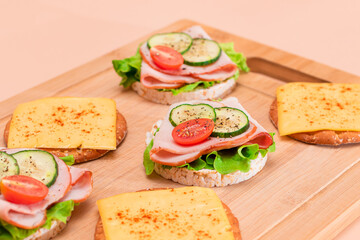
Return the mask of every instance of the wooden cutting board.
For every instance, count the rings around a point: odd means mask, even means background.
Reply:
[[[360,215],[360,145],[353,145],[338,147],[313,146],[295,141],[287,137],[281,137],[277,134],[275,138],[277,149],[275,153],[271,153],[263,170],[250,180],[236,185],[214,189],[222,200],[228,205],[239,220],[243,239],[328,239],[333,237]],[[125,58],[134,54],[139,44],[156,32],[180,31],[197,23],[187,20],[181,20],[125,46],[119,48],[84,65],[0,103],[0,131],[3,130],[17,104],[44,97],[54,96],[107,97],[114,99],[120,112],[126,117],[128,125],[128,136],[117,150],[98,160],[78,165],[93,170],[94,182],[94,190],[90,198],[76,208],[68,225],[57,239],[93,239],[95,225],[98,219],[96,200],[117,194],[146,188],[175,187],[182,186],[155,175],[146,176],[142,164],[142,157],[145,146],[145,135],[155,121],[164,117],[169,107],[144,100],[132,91],[127,91],[118,86],[120,79],[112,68],[111,60]],[[268,113],[270,104],[274,100],[276,87],[292,81],[327,82],[360,82],[358,77],[298,56],[216,29],[202,25],[212,38],[220,42],[234,42],[236,50],[241,51],[247,56],[251,72],[240,76],[236,90],[230,96],[236,96],[250,114],[270,132],[277,132],[269,119]],[[6,146],[2,138],[1,145]]]

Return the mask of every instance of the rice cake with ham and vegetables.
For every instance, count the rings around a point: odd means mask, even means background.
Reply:
[[[215,99],[222,98],[229,94],[236,86],[236,81],[241,73],[249,72],[244,55],[236,51],[232,42],[226,43],[218,43],[210,38],[201,26],[194,26],[181,32],[163,33],[159,33],[152,36],[144,43],[140,46],[138,52],[133,56],[128,58],[117,60],[113,60],[114,69],[122,79],[120,85],[126,88],[131,87],[141,96],[153,102],[164,104],[172,104],[178,102],[197,99]]]
[[[255,120],[248,113],[233,96],[222,101],[188,101],[171,105],[168,113],[164,119],[155,123],[151,131],[147,133],[146,140],[147,147],[144,153],[143,163],[147,176],[155,172],[163,177],[185,185],[191,185],[207,187],[225,186],[247,180],[259,172],[266,164],[268,152],[275,152],[275,143],[271,135]],[[176,141],[173,135],[182,124],[192,123],[191,131],[183,130],[185,137],[202,133],[209,125],[201,125],[204,119],[214,122],[214,127],[208,133],[208,138],[199,142],[194,140],[191,145],[184,145]],[[197,130],[195,125],[200,125]]]
[[[70,166],[74,161],[71,157],[60,158],[45,151],[34,149],[1,149],[0,154],[0,166],[8,171],[0,171],[0,187],[1,191],[0,202],[0,239],[33,240],[37,239],[48,240],[52,238],[60,232],[66,225],[76,204],[78,204],[86,200],[92,192],[92,172],[85,169],[77,168]]]

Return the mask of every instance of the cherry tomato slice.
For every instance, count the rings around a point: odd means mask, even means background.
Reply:
[[[172,132],[172,136],[175,142],[181,145],[193,145],[201,142],[208,138],[211,134],[214,128],[214,122],[212,119],[202,118],[200,119],[193,119],[182,123],[175,127]]]
[[[150,49],[150,53],[151,57],[156,65],[161,68],[163,69],[170,70],[179,69],[181,65],[182,65],[184,61],[183,57],[180,53],[173,49],[169,47],[160,45],[156,45],[158,46],[155,46]]]
[[[48,192],[48,187],[41,182],[31,177],[22,175],[11,175],[13,176],[2,177],[0,184],[0,190],[4,197],[7,201],[19,204],[30,204],[38,202],[42,200],[47,196]]]

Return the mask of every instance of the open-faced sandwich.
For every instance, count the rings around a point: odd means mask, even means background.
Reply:
[[[270,108],[270,118],[279,131],[280,136],[288,136],[292,138],[306,143],[335,146],[343,144],[360,143],[360,84],[311,83],[306,83],[298,82],[296,83],[290,83],[282,86],[277,89],[277,96]]]
[[[79,163],[99,158],[111,150],[115,150],[124,138],[127,132],[127,127],[125,119],[117,110],[115,100],[104,98],[87,98],[65,97],[51,97],[37,100],[21,104],[15,109],[11,119],[6,126],[4,133],[4,137],[8,148],[36,148],[43,149],[59,157],[74,155],[75,163]]]
[[[263,168],[267,159],[267,153],[275,150],[275,144],[271,135],[255,120],[249,115],[236,98],[231,97],[221,101],[201,101],[195,100],[171,105],[168,113],[165,119],[156,123],[151,132],[147,134],[147,147],[145,151],[143,163],[145,168],[146,174],[150,175],[154,171],[163,177],[185,185],[194,185],[207,187],[222,186],[233,184],[249,179]]]
[[[192,187],[182,187],[184,188],[166,189],[162,189],[129,193],[125,193],[97,201],[99,211],[101,218],[96,227],[95,236],[95,240],[132,240],[163,239],[192,240],[196,239],[237,240],[241,240],[239,225],[238,221],[229,208],[219,199],[214,191],[208,188]]]
[[[0,239],[5,240],[18,240],[22,239],[31,240],[47,240],[52,238],[64,228],[71,215],[75,205],[86,200],[92,191],[92,173],[86,169],[76,168],[66,165],[73,162],[72,156],[64,157],[64,161],[48,152],[42,150],[32,149],[2,149],[0,152],[0,188],[1,192],[0,199]]]
[[[115,71],[123,78],[120,84],[126,88],[131,86],[139,95],[151,101],[163,104],[170,104],[182,101],[200,99],[215,99],[224,97],[234,89],[240,70],[244,72],[250,71],[246,64],[246,59],[242,54],[235,51],[232,43],[219,43],[211,39],[209,35],[199,26],[194,26],[182,32],[161,33],[151,36],[148,40],[140,46],[137,53],[132,57],[120,60],[113,60],[113,64]]]

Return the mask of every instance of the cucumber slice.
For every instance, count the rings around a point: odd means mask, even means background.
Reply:
[[[210,136],[216,137],[220,137],[224,138],[237,136],[238,135],[246,131],[249,127],[249,121],[247,115],[242,111],[238,109],[229,107],[222,107],[218,108],[215,108],[216,116],[215,126],[213,132]]]
[[[20,169],[20,175],[24,175],[32,177],[44,183],[49,188],[55,181],[58,175],[58,168],[57,163],[53,155],[45,151],[39,150],[25,150],[12,154],[12,155],[17,161],[19,165]]]
[[[154,46],[161,45],[165,46],[170,47],[182,54],[189,50],[192,44],[193,40],[190,35],[189,35],[185,33],[160,33],[162,34],[157,34],[153,36],[147,41],[147,45],[149,49]]]
[[[221,49],[218,43],[212,40],[199,38],[193,40],[193,43],[188,51],[184,54],[183,53],[184,63],[191,66],[202,66],[211,64],[218,60],[221,54]]]
[[[215,109],[211,106],[207,104],[193,104],[195,105],[187,104],[182,104],[172,109],[170,113],[169,120],[174,127],[186,121],[193,119],[204,118],[208,118],[213,120],[214,121],[216,120],[216,116]]]
[[[17,162],[15,158],[12,156],[4,152],[0,152],[0,180],[4,177],[6,176],[17,175],[19,174],[19,167]]]

